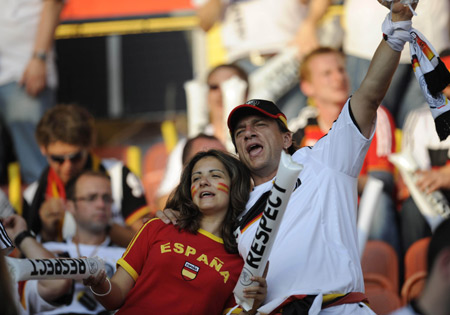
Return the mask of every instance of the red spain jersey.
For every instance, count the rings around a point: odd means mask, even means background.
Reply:
[[[230,254],[225,251],[223,240],[200,228],[197,234],[181,231],[176,226],[164,224],[160,219],[153,219],[145,224],[134,238],[117,264],[122,267],[137,281],[117,314],[220,314],[236,304],[232,292],[239,277],[243,264],[243,259],[237,254]]]

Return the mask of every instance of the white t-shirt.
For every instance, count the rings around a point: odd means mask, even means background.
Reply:
[[[304,19],[307,13],[308,5],[303,4],[298,0],[247,0],[235,1],[231,0],[227,6],[222,21],[222,40],[228,53],[229,63],[241,58],[248,57],[251,52],[258,52],[261,54],[266,54],[277,53],[287,45],[294,38],[301,23]],[[195,7],[207,2],[206,0],[191,0]]]
[[[435,128],[435,123],[428,105],[426,103],[423,108],[416,109],[410,112],[407,117],[403,129],[402,146],[402,150],[411,152],[421,170],[429,170],[431,167],[430,155],[428,149],[438,150],[437,149],[449,150],[447,157],[450,159],[450,137],[443,141],[440,140]]]
[[[97,256],[104,260],[105,264],[105,268],[108,276],[110,279],[116,271],[116,262],[121,257],[125,250],[125,248],[113,246],[107,246],[111,243],[109,236],[100,246],[94,245],[79,244],[79,252],[75,243],[74,244],[70,238],[65,242],[49,242],[43,244],[46,249],[56,253],[67,253],[70,257],[75,258],[82,256],[91,257]],[[69,313],[92,314],[96,314],[100,312],[104,309],[95,299],[89,288],[83,285],[82,281],[75,281],[75,285],[72,302],[70,305],[60,307],[53,311],[45,312],[41,314],[58,314]],[[88,303],[93,303],[93,309],[88,309],[85,305]],[[87,301],[83,305],[83,301]]]
[[[26,66],[31,58],[44,1],[42,0],[1,0],[0,19],[0,85],[20,81]],[[54,61],[54,53],[50,52],[47,62],[47,85],[50,87],[55,87],[57,82],[56,69]]]
[[[344,18],[345,35],[344,38],[344,53],[361,58],[371,60],[376,49],[382,38],[381,26],[389,10],[381,5],[376,1],[368,0],[346,0],[344,4],[345,11]],[[446,0],[435,0],[419,2],[416,10],[417,14],[413,19],[413,27],[420,31],[431,43],[438,53],[442,50],[450,46],[450,37],[449,33],[450,21],[450,1]],[[410,63],[409,44],[406,44],[401,59],[401,63]]]
[[[47,302],[39,295],[38,290],[38,280],[31,280],[23,282],[23,289],[19,290],[17,282],[13,293],[14,297],[14,302],[16,303],[16,307],[20,314],[26,315],[27,314],[35,314],[41,312],[53,310],[57,308],[57,306],[52,305]],[[22,293],[19,295],[19,291]]]
[[[305,166],[299,177],[301,185],[293,191],[269,257],[270,265],[267,277],[268,292],[265,304],[259,311],[269,313],[291,295],[306,294],[322,294],[358,292],[364,292],[364,285],[358,249],[356,222],[357,194],[357,179],[373,135],[373,131],[370,139],[366,139],[359,131],[350,117],[348,101],[328,134],[321,139],[312,147],[306,147],[299,150],[293,155],[293,160]],[[259,220],[239,229],[238,236],[238,248],[241,256],[246,257],[258,226]],[[272,180],[256,187],[252,192],[247,207],[247,212],[261,194],[272,188]]]

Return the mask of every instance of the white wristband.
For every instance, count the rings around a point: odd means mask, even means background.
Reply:
[[[101,296],[100,297],[108,295],[111,291],[112,290],[112,286],[110,281],[109,278],[106,278],[106,280],[107,280],[109,284],[109,288],[107,292],[105,293],[97,293],[93,290],[91,286],[89,287],[92,293],[97,296]]]
[[[411,41],[411,37],[410,32],[412,25],[412,21],[406,21],[392,22],[392,15],[390,11],[386,17],[382,25],[383,36],[384,40],[388,43],[391,48],[396,51],[402,51],[405,43]]]

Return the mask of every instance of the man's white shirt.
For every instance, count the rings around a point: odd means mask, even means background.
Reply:
[[[348,101],[328,135],[319,140],[313,148],[307,147],[298,150],[293,156],[293,160],[305,166],[299,177],[301,184],[292,194],[269,257],[270,265],[267,277],[268,289],[266,304],[258,310],[269,313],[291,295],[306,294],[326,294],[335,293],[364,292],[364,285],[357,243],[356,217],[357,201],[357,178],[374,133],[373,129],[370,139],[365,138],[354,124],[349,112],[349,103]],[[260,220],[257,220],[238,233],[238,246],[240,254],[245,260]],[[263,192],[272,189],[272,180],[256,187],[252,192],[247,207],[247,212]]]

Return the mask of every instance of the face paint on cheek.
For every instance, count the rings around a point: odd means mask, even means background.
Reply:
[[[191,197],[194,198],[194,197],[197,192],[197,188],[194,186],[192,186],[191,189]]]
[[[229,188],[226,184],[222,183],[218,183],[217,188],[219,190],[224,192],[228,194],[229,192]]]

